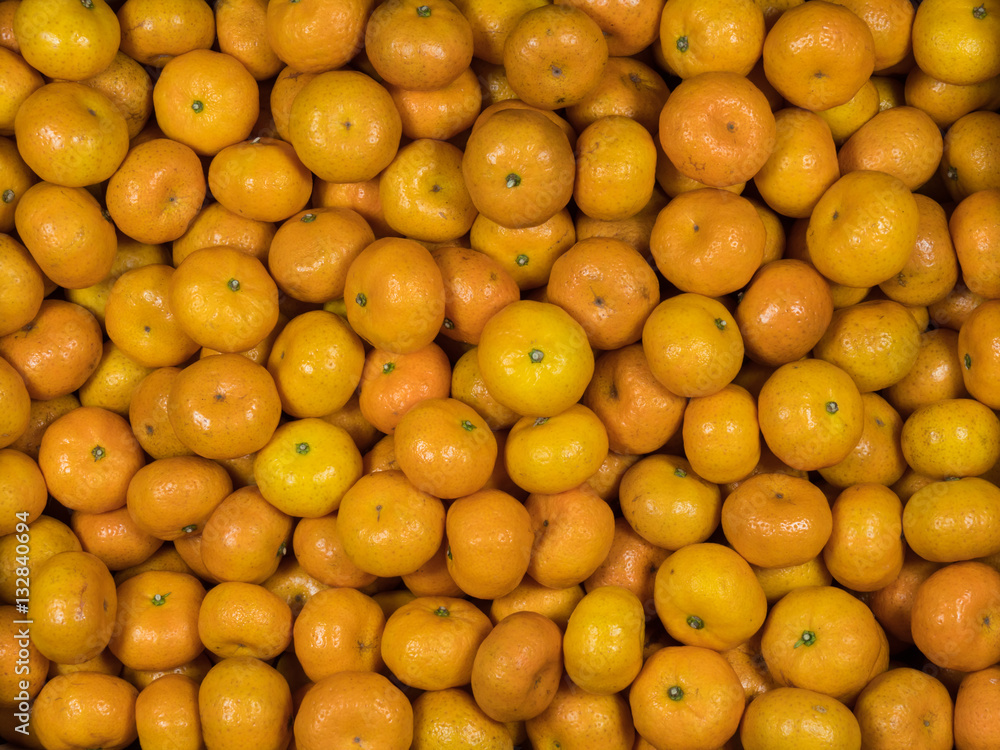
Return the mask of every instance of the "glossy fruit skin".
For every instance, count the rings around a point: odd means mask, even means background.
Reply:
[[[114,629],[118,598],[113,579],[103,562],[90,553],[79,551],[65,551],[50,557],[32,577],[31,602],[27,618],[34,620],[32,639],[38,649],[51,660],[63,663],[80,663],[96,656],[108,645]]]
[[[722,505],[721,494],[718,486],[698,476],[684,457],[653,454],[641,459],[627,470],[621,481],[619,495],[623,515],[635,532],[652,544],[665,549],[679,549],[686,545],[706,541],[718,527]]]
[[[472,693],[480,707],[492,718],[498,721],[526,720],[538,715],[551,703],[560,682],[563,669],[561,642],[563,635],[556,624],[542,614],[525,611],[511,614],[499,622],[483,642],[474,659],[471,683]]]
[[[952,562],[990,556],[1000,551],[1000,488],[977,476],[929,483],[912,495],[903,510],[903,531],[909,546],[924,559],[934,562]]]
[[[848,372],[862,393],[882,390],[901,380],[911,369],[918,355],[920,330],[912,315],[899,303],[888,300],[864,302],[834,311],[827,329],[815,345],[813,352],[814,357],[833,363]]]
[[[709,396],[717,392],[734,378],[739,371],[745,351],[742,336],[731,313],[718,300],[693,293],[684,293],[665,299],[654,308],[643,327],[642,346],[652,373],[661,384],[673,393],[683,397]]]
[[[973,399],[947,399],[924,405],[915,410],[904,423],[901,438],[903,454],[908,464],[921,474],[937,479],[956,477],[977,476],[986,472],[1000,459],[1000,420],[989,407]]]
[[[803,261],[787,258],[768,263],[755,274],[741,299],[735,316],[743,336],[747,354],[751,359],[765,365],[778,366],[800,358],[808,353],[819,340],[828,327],[833,315],[833,301],[828,285],[818,272]]]
[[[287,682],[276,670],[265,662],[248,656],[238,656],[224,659],[211,668],[201,684],[198,697],[199,711],[206,745],[231,750],[252,742],[263,749],[276,750],[286,747],[292,732],[292,700]]]
[[[708,481],[724,484],[741,480],[750,475],[760,460],[761,446],[755,398],[744,388],[731,383],[712,396],[691,400],[685,412],[682,436],[685,442],[686,454],[696,472]]]
[[[884,485],[872,483],[857,483],[841,492],[833,503],[833,529],[830,539],[824,549],[824,560],[833,577],[842,585],[856,591],[872,591],[880,589],[896,580],[904,562],[905,548],[902,531],[902,505],[897,495]]]
[[[196,453],[210,459],[231,459],[252,453],[264,446],[278,425],[281,414],[280,402],[273,379],[266,369],[238,354],[227,353],[199,360],[181,371],[171,387],[167,408],[170,422],[181,441]]]
[[[128,132],[124,117],[115,104],[102,93],[83,84],[72,82],[55,82],[38,89],[19,107],[14,124],[15,136],[21,144],[19,150],[28,166],[44,180],[69,187],[81,187],[110,178],[123,160],[128,149]]]
[[[602,586],[587,594],[575,608],[567,624],[563,640],[564,662],[567,673],[576,685],[592,693],[611,694],[626,689],[641,669],[645,629],[643,605],[632,592],[617,586]]]
[[[595,472],[607,456],[608,446],[606,431],[599,419],[591,410],[580,404],[575,404],[551,417],[523,417],[510,428],[506,445],[504,458],[507,470],[514,482],[527,492],[552,494],[568,490],[579,485]]]
[[[386,677],[378,673],[345,671],[322,678],[304,695],[294,720],[294,737],[296,746],[302,750],[322,750],[334,742],[335,746],[350,747],[356,737],[370,738],[371,745],[401,750],[408,747],[413,737],[413,709],[407,696]]]
[[[498,401],[524,416],[549,417],[561,413],[581,398],[593,372],[594,356],[583,328],[562,309],[551,303],[522,300],[508,305],[487,322],[480,339],[478,357],[484,380],[489,391]]]
[[[497,489],[487,489],[458,499],[449,505],[446,517],[446,536],[450,541],[447,558],[447,568],[453,579],[464,592],[474,597],[496,600],[514,591],[521,582],[528,568],[534,540],[531,517],[523,504],[507,493]]]
[[[470,681],[476,650],[492,629],[489,618],[466,600],[450,597],[420,597],[401,607],[388,618],[383,632],[381,650],[387,667],[405,684],[424,690],[442,690],[466,685]],[[445,651],[440,649],[447,640],[450,644]]]
[[[67,288],[83,288],[102,281],[111,271],[117,250],[117,239],[114,225],[104,217],[100,203],[82,187],[72,187],[44,181],[36,183],[26,190],[18,204],[14,217],[19,236],[42,271],[54,282]]]
[[[342,428],[316,418],[307,418],[286,423],[277,429],[269,442],[257,452],[254,462],[254,472],[265,499],[289,515],[316,518],[336,511],[344,494],[362,476],[362,457],[350,435]]]
[[[305,166],[316,175],[329,182],[362,182],[373,178],[391,162],[396,152],[402,131],[402,123],[391,97],[383,87],[363,74],[355,71],[327,71],[320,74],[303,88],[292,107],[289,138],[297,154]],[[349,138],[329,123],[346,122],[356,121]],[[315,106],[320,102],[327,102],[325,107]]]
[[[349,267],[345,281],[344,298],[347,310],[347,320],[357,334],[377,348],[396,354],[412,353],[432,343],[444,320],[445,290],[441,273],[430,252],[414,239],[387,237],[375,241],[362,250]]]
[[[572,196],[575,173],[575,161],[571,145],[560,127],[543,114],[534,110],[510,109],[496,112],[471,134],[463,155],[462,171],[472,202],[485,218],[510,229],[522,229],[543,224],[565,208]]]
[[[199,579],[190,574],[164,570],[149,570],[124,581],[118,589],[120,606],[109,648],[125,665],[133,669],[154,671],[172,669],[195,659],[204,650],[198,635],[198,611],[205,594],[205,588]],[[164,650],[160,652],[155,644],[163,644]]]
[[[882,172],[860,170],[844,175],[828,188],[815,206],[809,218],[807,240],[810,256],[818,271],[831,281],[845,286],[862,287],[877,285],[893,277],[904,268],[916,241],[918,228],[918,208],[911,192],[899,178]],[[881,217],[877,223],[871,220],[876,216]]]
[[[952,698],[940,680],[919,670],[903,667],[891,669],[874,678],[859,696],[854,708],[854,713],[862,728],[863,735],[883,743],[912,741],[937,750],[947,750],[953,746],[953,717]]]
[[[991,322],[1000,319],[1000,301],[989,300],[975,309],[959,330],[958,343],[959,355],[962,366],[961,373],[966,386],[971,394],[982,403],[994,409],[1000,408],[1000,333],[993,327]]]
[[[686,645],[709,648],[720,652],[735,647],[749,639],[763,625],[767,610],[766,597],[750,566],[740,555],[724,545],[705,543],[684,547],[670,555],[659,568],[655,577],[654,603],[657,614],[671,636]]]
[[[863,403],[860,392],[848,373],[835,365],[818,359],[807,359],[782,365],[764,384],[757,402],[762,436],[777,457],[793,468],[809,471],[832,465],[844,459],[857,443],[863,431]]]
[[[663,747],[669,743],[692,750],[697,747],[711,747],[725,741],[736,732],[745,702],[743,689],[738,677],[727,661],[717,652],[697,646],[670,646],[660,649],[646,659],[642,670],[629,689],[628,697],[638,735],[652,737]],[[711,719],[691,724],[684,719],[692,709]]]
[[[790,750],[803,747],[806,742],[814,741],[824,743],[814,747],[861,748],[862,736],[858,721],[842,702],[817,692],[800,688],[779,687],[765,693],[753,702],[740,730],[740,737],[745,750]]]
[[[747,78],[731,72],[705,72],[685,80],[672,91],[660,115],[659,130],[661,144],[667,157],[682,175],[711,187],[723,188],[747,181],[762,167],[773,149],[776,139],[776,124],[765,95]]]
[[[90,672],[80,672],[53,677],[40,692],[33,708],[37,737],[48,747],[71,748],[84,746],[76,743],[93,743],[108,747],[122,748],[133,742],[137,735],[135,724],[135,706],[138,690],[120,677]]]
[[[1000,573],[984,563],[975,561],[961,561],[947,565],[931,574],[918,588],[913,603],[911,630],[915,644],[933,663],[945,668],[969,672],[981,670],[993,665],[1000,657],[1000,638],[991,624],[1000,614]]]
[[[400,421],[394,434],[397,461],[401,469],[419,489],[445,499],[455,499],[481,490],[491,475],[498,457],[496,439],[486,422],[473,408],[455,399],[426,399],[415,405]]]

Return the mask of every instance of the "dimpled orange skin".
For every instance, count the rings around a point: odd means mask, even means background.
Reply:
[[[761,650],[771,673],[780,685],[816,690],[846,703],[852,702],[870,680],[887,669],[889,659],[888,646],[884,632],[866,605],[847,591],[831,586],[808,586],[791,591],[772,607],[761,632]]]
[[[646,659],[642,670],[629,689],[628,697],[637,733],[645,738],[654,737],[656,744],[651,747],[683,748],[687,750],[719,747],[736,733],[745,704],[744,692],[739,677],[723,656],[716,651],[696,646],[671,646],[658,650]]]
[[[598,469],[608,454],[608,439],[603,424],[593,411],[581,404],[574,404],[553,417],[522,417],[510,428],[504,454],[505,465],[512,480],[521,488],[532,493],[556,493],[571,489],[584,481]]]
[[[386,665],[400,681],[407,685],[424,690],[436,691],[466,685],[471,677],[473,661],[479,646],[492,628],[489,618],[469,600],[445,596],[423,596],[403,605],[387,618],[381,644],[381,651]]]
[[[24,193],[15,210],[14,217],[18,235],[41,270],[51,282],[67,288],[83,288],[102,281],[110,273],[118,246],[114,225],[103,217],[101,207],[97,200],[83,188],[67,187],[44,181],[35,183]]]
[[[280,402],[274,381],[265,368],[238,354],[220,354],[199,360],[181,371],[172,385],[167,407],[170,422],[181,441],[199,455],[214,459],[236,458],[256,451],[265,446],[281,418]],[[220,382],[213,382],[212,372],[229,374]]]
[[[810,111],[794,107],[788,107],[775,112],[776,140],[771,156],[754,176],[754,182],[762,196],[770,207],[784,216],[792,218],[807,218],[825,190],[840,177],[837,150],[829,127],[821,117]]]
[[[284,677],[267,663],[252,657],[240,656],[223,659],[209,670],[201,684],[198,700],[205,746],[225,750],[250,746],[266,750],[279,750],[288,746],[293,730],[293,709],[290,689]]]
[[[439,89],[454,81],[457,76],[470,65],[473,55],[473,35],[471,25],[455,5],[447,0],[388,0],[378,5],[371,14],[365,32],[365,48],[371,65],[375,72],[390,84],[411,89],[426,90]]]
[[[608,695],[625,690],[641,669],[645,636],[645,615],[642,603],[632,591],[616,585],[605,585],[587,593],[574,609],[566,625],[563,648],[565,668],[573,683],[592,693]]]
[[[744,387],[730,383],[715,395],[691,399],[685,412],[682,431],[687,456],[695,472],[711,483],[723,484],[739,481],[749,476],[760,460],[761,450],[759,429],[755,399]]]
[[[409,698],[387,678],[376,673],[346,671],[324,677],[305,693],[294,721],[294,745],[300,750],[325,750],[332,747],[376,747],[388,750],[407,750],[413,738],[413,711]]]
[[[0,338],[0,356],[7,359],[23,380],[29,396],[38,402],[69,394],[78,389],[96,368],[100,361],[102,351],[100,326],[95,317],[83,307],[59,299],[47,299],[42,302],[38,313],[32,321],[20,329]],[[59,341],[57,346],[51,345],[54,340]]]
[[[578,132],[600,117],[611,115],[623,115],[631,118],[643,126],[655,137],[658,127],[659,113],[669,94],[669,89],[661,73],[636,58],[613,56],[608,60],[600,83],[586,98],[577,104],[566,108],[566,116],[570,123]]]
[[[774,261],[761,267],[751,280],[736,310],[735,318],[743,337],[747,355],[753,360],[766,366],[778,366],[804,357],[820,339],[829,325],[833,315],[833,299],[827,282],[808,264],[800,260],[789,258]]]
[[[194,251],[179,264],[171,278],[168,289],[170,304],[181,327],[202,346],[225,352],[242,352],[253,348],[272,332],[278,320],[279,308],[279,290],[261,262],[241,251],[230,247],[213,247]]]
[[[913,195],[900,179],[883,172],[860,170],[845,174],[827,190],[816,204],[809,219],[806,239],[809,255],[817,269],[830,281],[847,286],[864,287],[883,283],[903,270],[914,248],[918,235],[918,207]]]
[[[552,303],[522,300],[512,303],[493,316],[484,327],[478,349],[478,358],[487,388],[499,402],[525,416],[549,416],[563,411],[581,398],[593,374],[594,356],[584,329],[563,310]]]
[[[590,576],[607,556],[613,544],[614,532],[614,512],[589,484],[583,484],[575,488],[556,494],[530,494],[524,504],[531,517],[535,538],[527,573],[535,581],[550,588],[558,589],[581,583]]]
[[[909,416],[903,426],[901,437],[903,454],[909,466],[919,473],[937,479],[980,475],[992,468],[1000,458],[1000,418],[987,406],[973,399],[945,399],[921,406]]]
[[[232,480],[221,465],[199,456],[175,456],[158,459],[139,469],[133,476],[128,486],[127,503],[131,517],[142,530],[151,535],[168,541],[201,532],[215,507],[233,491]]]
[[[470,196],[481,215],[504,227],[518,229],[537,226],[546,222],[567,205],[572,197],[575,172],[575,160],[572,145],[557,125],[543,113],[532,109],[506,109],[491,115],[478,127],[474,126],[463,155],[462,170]]]
[[[958,350],[962,368],[961,372],[966,388],[981,402],[994,409],[1000,409],[1000,326],[995,325],[1000,318],[1000,300],[989,300],[973,310],[958,332]]]
[[[58,553],[33,572],[30,604],[26,619],[33,620],[32,641],[42,654],[56,662],[71,664],[86,661],[98,655],[108,645],[114,629],[118,598],[113,577],[101,560],[88,552],[70,550]]]
[[[921,488],[910,497],[903,510],[903,533],[910,548],[924,559],[933,562],[954,562],[993,555],[1000,551],[1000,490],[992,483],[978,477],[969,477],[957,480],[934,482]]]
[[[445,308],[444,279],[429,250],[414,240],[389,236],[371,243],[353,261],[347,271],[344,293],[348,321],[356,332],[375,347],[394,353],[412,353],[431,343],[443,324]],[[400,326],[405,319],[406,329]]]
[[[172,241],[182,236],[202,207],[206,192],[202,165],[196,153],[188,146],[166,138],[157,138],[138,145],[130,151],[121,167],[109,180],[106,198],[109,212],[117,227],[129,237],[143,243],[158,243]],[[186,179],[197,174],[196,179]]]
[[[281,290],[289,296],[301,301],[321,304],[343,296],[347,270],[354,257],[375,240],[374,232],[368,222],[354,209],[339,207],[320,207],[305,210],[291,217],[275,233],[267,257],[269,271]]]
[[[214,156],[208,170],[208,187],[217,200],[236,214],[258,221],[279,222],[291,217],[307,205],[311,195],[313,184],[312,173],[301,163],[290,143],[271,137],[256,137],[251,140],[229,145]]]
[[[648,317],[643,327],[642,346],[651,370],[658,381],[679,397],[711,396],[733,380],[739,371],[744,357],[743,339],[735,320],[724,305],[715,299],[692,293],[684,293],[662,300]]]
[[[267,367],[273,378],[282,402],[283,411],[293,417],[322,417],[337,411],[349,401],[359,383],[364,363],[364,348],[362,342],[341,317],[323,310],[313,310],[301,314],[292,319],[276,338],[267,362]]]
[[[990,299],[1000,297],[1000,261],[997,249],[999,242],[997,224],[1000,214],[1000,189],[990,188],[976,192],[965,198],[954,209],[949,220],[949,227],[965,282],[970,291]]]
[[[934,664],[942,668],[970,672],[986,669],[1000,660],[1000,633],[994,625],[1000,614],[1000,572],[985,563],[974,561],[961,561],[946,565],[933,573],[918,587],[913,600],[911,631],[915,645]]]
[[[481,490],[492,473],[497,456],[496,439],[483,418],[471,407],[455,399],[434,399],[419,401],[403,416],[394,433],[396,460],[417,488],[445,499],[454,499]]]
[[[907,468],[900,444],[903,419],[890,403],[875,392],[863,394],[864,412],[864,426],[862,436],[848,457],[838,464],[819,470],[822,477],[833,487],[844,488],[860,482],[874,482],[888,486],[895,484],[903,475]]]
[[[942,206],[934,200],[921,194],[914,194],[918,211],[918,235],[915,245],[905,266],[897,275],[880,284],[880,288],[889,298],[906,305],[929,305],[940,301],[954,288],[959,275],[959,265],[948,226],[947,216]]]
[[[656,614],[671,636],[685,645],[702,647],[721,652],[738,646],[756,633],[764,623],[767,611],[766,595],[751,567],[742,556],[730,547],[712,542],[687,546],[671,554],[660,567],[655,578],[654,603]]]
[[[124,117],[115,104],[102,93],[83,84],[74,82],[54,82],[41,87],[29,96],[18,109],[14,122],[14,131],[20,154],[29,167],[44,180],[72,187],[81,187],[100,182],[110,177],[125,158],[129,144],[127,125]]]
[[[740,741],[744,750],[774,750],[778,748],[827,748],[838,750],[853,750],[862,747],[862,734],[857,720],[848,707],[838,700],[818,692],[801,688],[776,687],[749,704],[740,728]]]
[[[359,72],[344,70],[323,72],[307,83],[295,98],[291,109],[289,131],[290,141],[303,164],[319,178],[333,183],[362,182],[376,177],[394,158],[402,132],[402,121],[389,93],[374,80]]]
[[[446,291],[445,318],[441,335],[469,344],[477,345],[484,325],[493,314],[520,297],[520,290],[511,275],[499,261],[486,254],[470,248],[453,246],[436,248],[432,254],[441,271]]]
[[[597,85],[608,61],[608,47],[600,26],[585,12],[571,5],[545,5],[525,12],[510,31],[504,43],[503,61],[509,84],[520,99],[533,106],[549,110],[555,110],[578,103]]]
[[[842,175],[859,168],[885,171],[901,178],[910,190],[917,190],[932,176],[940,163],[944,145],[940,131],[929,115],[916,107],[898,105],[878,114],[859,128],[843,145],[838,155],[838,160]]]
[[[722,189],[702,188],[677,195],[658,214],[649,238],[650,246],[656,265],[668,281],[684,292],[701,294],[708,297],[718,297],[738,290],[748,284],[763,259],[767,232],[753,205],[745,198]]]
[[[401,470],[387,470],[364,475],[343,496],[338,514],[338,528],[345,553],[361,570],[385,577],[412,573],[434,556],[444,536],[446,513],[442,500],[414,487]],[[395,534],[387,530],[390,526],[396,529]]]
[[[447,568],[462,590],[477,598],[496,599],[511,593],[519,584],[528,568],[534,539],[530,516],[523,504],[507,493],[497,489],[487,489],[458,499],[449,506],[446,518],[446,537],[453,540],[448,549]],[[490,580],[482,580],[482,571],[490,575]],[[503,561],[502,566],[495,563],[499,560]]]
[[[105,310],[105,324],[109,338],[132,359],[142,366],[151,367],[177,366],[189,359],[200,347],[181,328],[170,306],[168,295],[169,283],[176,269],[166,264],[153,264],[126,271],[113,285]]]
[[[873,72],[875,63],[874,40],[868,26],[850,10],[821,0],[800,5],[782,14],[765,39],[762,54],[765,76],[792,105],[815,111],[823,110],[845,103],[853,97]]]
[[[596,362],[594,375],[583,397],[583,403],[597,413],[604,423],[608,434],[610,450],[622,454],[641,455],[655,451],[666,443],[680,428],[687,400],[669,391],[653,377],[640,344],[636,343],[603,353]]]
[[[623,220],[636,215],[651,199],[655,185],[656,147],[652,136],[642,125],[629,117],[621,115],[610,115],[600,118],[586,127],[580,134],[577,145],[577,169],[574,190],[574,196],[578,209],[585,215],[594,219],[610,221]]]
[[[195,659],[202,651],[203,647],[198,635],[198,612],[206,591],[200,580],[192,574],[150,570],[126,580],[116,589],[120,605],[117,610],[115,628],[109,643],[110,650],[128,667],[139,670],[161,670],[172,669]]]
[[[721,522],[723,531],[730,544],[751,564],[769,568],[802,564],[814,558],[820,553],[830,537],[833,521],[829,504],[821,490],[807,480],[799,477],[765,473],[753,476],[740,484],[726,499],[722,507]]]
[[[726,187],[750,180],[768,159],[776,141],[776,124],[765,95],[746,78],[733,73],[714,72],[700,74],[684,81],[671,93],[660,115],[659,126],[659,139],[666,155],[681,173],[710,187]]]
[[[499,622],[482,642],[474,660],[471,682],[472,693],[486,714],[495,720],[504,722],[526,720],[538,715],[551,703],[560,682],[563,669],[562,634],[557,625],[546,616],[530,611],[519,611],[509,615]]]
[[[35,728],[35,735],[42,747],[58,750],[71,750],[82,747],[98,747],[113,750],[129,746],[137,737],[135,718],[135,703],[138,693],[137,688],[120,677],[89,672],[54,676],[47,684],[47,689],[40,693],[33,707],[32,724]]]
[[[382,173],[379,186],[385,220],[395,232],[422,242],[452,243],[468,233],[478,213],[465,186],[461,171],[463,152],[451,143],[427,138],[412,141],[400,149],[390,165]]]
[[[68,507],[93,512],[102,512],[121,507],[130,480],[145,462],[141,447],[132,434],[129,424],[119,415],[98,407],[81,406],[55,421],[56,429],[44,431],[39,448],[39,465],[45,477],[50,493]]]
[[[843,369],[822,360],[810,359],[784,364],[763,384],[758,401],[759,418],[763,437],[774,454],[792,468],[809,471],[839,463],[850,454],[863,433],[863,402],[860,392],[850,376]]]
[[[905,554],[902,529],[902,504],[894,492],[883,485],[871,483],[860,483],[851,486],[838,495],[832,507],[833,527],[831,537],[824,549],[824,560],[829,571],[837,582],[853,591],[876,591],[894,582],[901,571]]]
[[[952,0],[933,0],[924,7],[919,6],[913,20],[912,33],[914,58],[919,68],[938,80],[957,85],[970,85],[996,77],[1000,72],[1000,51],[997,47],[997,40],[1000,35],[1000,8],[994,0],[984,0],[977,3]]]
[[[812,351],[815,357],[835,364],[849,374],[863,394],[887,388],[905,377],[916,361],[919,351],[920,329],[913,317],[903,305],[890,300],[871,300],[834,311],[829,324]]]

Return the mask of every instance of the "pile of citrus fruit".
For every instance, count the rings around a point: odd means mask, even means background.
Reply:
[[[747,750],[998,750],[1000,736],[1000,0],[245,0],[0,0],[0,738],[18,747],[52,750],[326,749]]]

